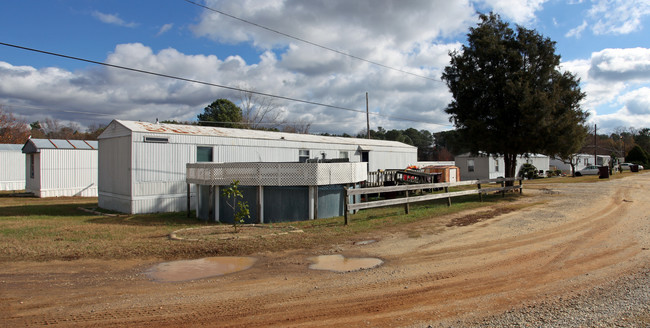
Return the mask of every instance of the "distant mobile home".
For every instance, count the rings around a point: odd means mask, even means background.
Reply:
[[[113,120],[99,137],[99,207],[126,213],[143,213],[185,211],[187,206],[186,164],[202,162],[232,163],[239,162],[316,162],[320,159],[342,159],[351,162],[366,162],[367,170],[374,171],[381,169],[401,169],[417,162],[417,148],[399,142],[251,130],[184,125],[151,123],[119,120]],[[195,205],[195,187],[190,190],[192,209]]]
[[[22,144],[0,144],[0,191],[24,190],[26,182],[25,179],[26,174],[25,163],[25,154],[23,154],[21,150],[23,146]]]
[[[573,161],[575,165],[575,171],[579,171],[587,166],[593,165],[602,166],[609,166],[611,159],[611,157],[607,155],[596,155],[596,164],[594,164],[594,154],[577,154],[573,156]],[[559,159],[552,158],[550,161],[550,166],[560,170],[565,174],[571,174],[571,165],[566,163]]]
[[[23,147],[22,152],[27,155],[23,162],[26,169],[26,191],[33,193],[38,197],[80,196],[85,197],[96,197],[98,188],[98,141],[47,139],[29,139]]]
[[[455,157],[455,162],[460,171],[460,175],[463,180],[493,179],[505,176],[505,165],[503,156],[495,157],[484,154],[474,155],[467,153]],[[518,156],[516,166],[516,176],[518,175],[522,165],[527,163],[532,164],[539,170],[545,172],[549,170],[549,157],[545,155],[536,154],[532,154],[528,156]]]

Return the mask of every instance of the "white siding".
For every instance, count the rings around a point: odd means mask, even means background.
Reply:
[[[131,199],[132,189],[131,185],[132,151],[131,136],[129,135],[99,140],[99,148],[105,151],[99,151],[98,162],[98,205],[102,208],[129,213],[131,212]]]
[[[26,177],[25,156],[20,149],[13,151],[0,151],[0,190],[24,190],[26,187]]]
[[[475,156],[465,155],[460,155],[455,158],[455,164],[460,170],[460,175],[462,180],[493,179],[505,176],[505,163],[504,158],[500,156],[496,158],[492,156],[482,155]],[[517,176],[522,165],[526,163],[532,163],[538,170],[542,170],[545,172],[549,170],[549,157],[541,155],[533,155],[528,158],[521,156],[517,158],[515,175]],[[474,172],[469,172],[467,162],[469,160],[474,160]]]
[[[174,126],[175,133],[163,133],[156,129],[157,125],[150,127],[157,132],[146,132],[139,130],[129,130],[128,126],[137,125],[136,122],[125,122],[113,121],[100,137],[100,178],[99,207],[130,213],[140,213],[182,211],[186,210],[187,185],[185,181],[186,163],[196,163],[196,146],[213,146],[213,162],[298,162],[300,149],[310,150],[310,158],[321,158],[324,152],[326,159],[339,158],[341,150],[347,152],[351,162],[361,162],[360,144],[364,151],[369,151],[369,170],[404,168],[417,162],[417,148],[394,142],[359,140],[359,144],[355,144],[356,139],[315,136],[304,136],[292,134],[272,133],[248,130],[215,130],[206,135],[193,133],[205,127]],[[165,138],[167,143],[144,142],[145,137]],[[125,155],[130,158],[130,167],[125,166]],[[191,193],[191,207],[194,208],[194,189]]]
[[[46,197],[73,196],[93,197],[97,197],[98,173],[98,152],[94,150],[54,149],[45,149],[40,151],[40,184],[39,197]]]

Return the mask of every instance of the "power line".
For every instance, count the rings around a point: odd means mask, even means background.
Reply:
[[[0,103],[0,106],[5,106],[10,107],[21,108],[39,110],[44,110],[61,112],[79,114],[98,116],[104,116],[111,117],[115,115],[109,114],[93,112],[90,112],[74,110],[58,109],[52,108],[36,107],[32,106],[18,105],[5,103],[5,104]]]
[[[1,45],[38,53],[74,60],[85,62],[98,65],[130,71],[145,74],[172,79],[193,83],[242,92],[248,92],[254,94],[312,105],[325,107],[359,113],[366,114],[366,111],[321,103],[289,97],[276,95],[250,90],[228,86],[171,75],[123,66],[101,62],[73,56],[47,51],[1,42]],[[383,117],[404,121],[408,121],[420,123],[425,123],[434,125],[447,126],[443,124],[394,116],[371,112],[368,114]]]
[[[307,44],[339,54],[384,68],[396,71],[418,77],[437,82],[444,83],[443,81],[422,75],[417,74],[367,59],[354,55],[329,47],[295,36],[259,24],[224,12],[189,0],[182,0],[188,3],[192,4],[205,9],[231,18],[257,27]]]

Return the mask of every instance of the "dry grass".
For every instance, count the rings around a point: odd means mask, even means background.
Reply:
[[[150,258],[174,259],[210,256],[247,255],[255,252],[318,248],[365,238],[388,229],[408,229],[409,224],[435,217],[443,218],[441,225],[446,224],[445,216],[459,211],[491,205],[496,202],[510,201],[518,197],[513,193],[503,199],[497,195],[484,197],[484,203],[478,202],[478,196],[471,196],[454,198],[452,207],[446,207],[446,200],[413,204],[409,215],[405,215],[403,206],[381,208],[363,211],[351,216],[350,225],[344,226],[342,217],[336,218],[266,225],[274,230],[285,231],[291,226],[304,232],[245,238],[203,238],[199,241],[186,241],[170,240],[169,234],[180,229],[206,227],[205,231],[214,235],[215,225],[187,217],[186,213],[166,213],[142,215],[107,216],[89,213],[78,208],[97,208],[97,198],[47,198],[19,197],[15,194],[0,192],[0,261],[14,261],[27,260],[44,261],[56,259],[71,260],[83,258],[115,259]],[[225,231],[231,232],[232,226],[228,225]],[[196,235],[199,228],[190,234]]]

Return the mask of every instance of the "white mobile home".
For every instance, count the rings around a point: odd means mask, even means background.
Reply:
[[[577,154],[573,156],[573,161],[575,164],[575,171],[579,171],[587,166],[593,165],[602,166],[609,166],[611,159],[611,157],[607,155],[596,155],[596,164],[594,164],[594,154]],[[560,170],[566,174],[571,174],[571,165],[566,163],[561,160],[554,158],[550,160],[550,166]]]
[[[141,213],[185,211],[187,194],[186,163],[209,162],[229,163],[238,162],[296,162],[317,161],[321,159],[341,159],[353,162],[366,162],[369,171],[384,169],[401,169],[417,162],[417,148],[399,142],[262,131],[252,130],[114,120],[99,137],[99,207],[129,213]],[[190,192],[192,205],[195,200],[193,188]]]
[[[25,171],[25,156],[21,150],[23,146],[22,144],[0,144],[0,191],[13,190],[25,190]]]
[[[28,139],[21,151],[27,155],[23,162],[26,168],[26,191],[34,193],[38,197],[80,196],[85,197],[96,197],[98,188],[98,141],[46,139]]]
[[[505,165],[503,156],[496,157],[483,154],[474,155],[467,153],[455,157],[455,164],[460,170],[460,175],[463,180],[493,179],[505,176]],[[528,156],[519,156],[517,159],[515,176],[518,176],[520,170],[523,164],[529,163],[535,166],[539,170],[545,172],[549,170],[549,156],[537,154],[532,154]]]

